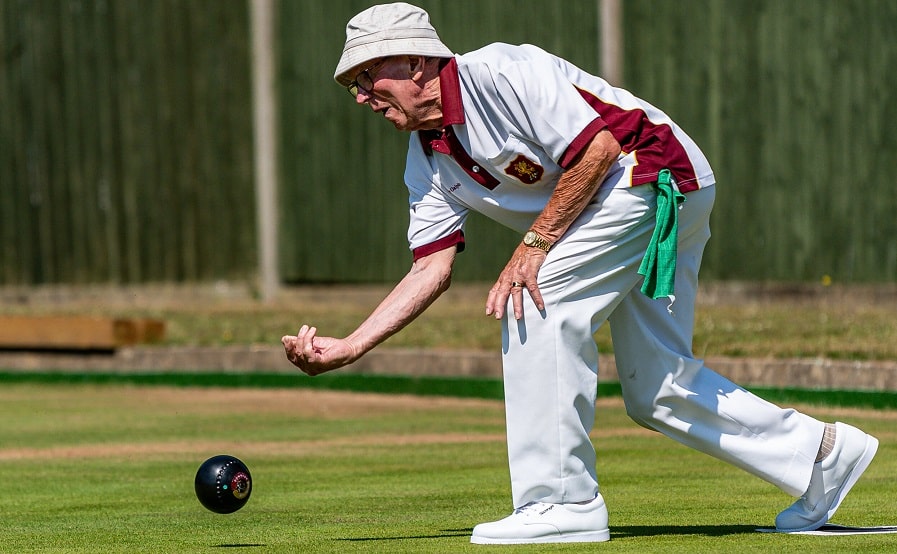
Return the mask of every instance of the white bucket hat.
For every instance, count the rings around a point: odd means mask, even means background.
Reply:
[[[376,58],[397,55],[419,55],[433,57],[452,57],[453,53],[442,43],[430,22],[428,13],[424,9],[405,3],[400,2],[390,4],[376,5],[358,14],[349,21],[346,28],[346,42],[333,78],[342,86],[348,86],[352,79],[346,73],[353,68]]]

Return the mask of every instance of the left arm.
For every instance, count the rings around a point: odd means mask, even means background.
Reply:
[[[541,213],[534,221],[531,228],[553,244],[558,241],[590,202],[621,152],[621,147],[608,130],[604,129],[597,134],[573,163],[561,176],[552,195]],[[529,247],[520,243],[489,293],[486,305],[486,314],[502,319],[509,295],[513,302],[514,317],[519,320],[523,317],[522,288],[511,287],[512,281],[523,283],[539,310],[544,310],[544,303],[537,282],[538,273],[547,253],[535,247]]]

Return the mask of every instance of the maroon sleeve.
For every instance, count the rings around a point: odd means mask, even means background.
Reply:
[[[563,169],[568,169],[571,164],[597,134],[608,126],[606,122],[599,116],[586,126],[580,134],[573,140],[564,153],[558,163]]]
[[[414,249],[412,253],[414,261],[453,246],[457,247],[457,252],[462,252],[465,247],[465,240],[463,231],[459,230],[447,236],[433,242]]]

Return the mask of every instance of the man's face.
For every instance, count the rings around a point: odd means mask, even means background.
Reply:
[[[435,128],[432,100],[426,97],[420,79],[413,79],[415,73],[412,60],[405,56],[397,56],[374,61],[363,68],[357,69],[353,77],[358,85],[355,101],[360,104],[368,104],[373,111],[382,115],[399,130],[410,131]]]

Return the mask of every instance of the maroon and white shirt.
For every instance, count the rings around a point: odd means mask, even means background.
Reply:
[[[441,69],[440,78],[444,131],[418,131],[411,134],[405,174],[410,204],[409,245],[416,259],[451,246],[464,247],[464,224],[471,209],[523,234],[545,207],[562,173],[600,130],[608,129],[622,146],[622,152],[609,175],[627,179],[632,187],[654,182],[660,169],[669,168],[682,193],[714,185],[713,170],[696,144],[663,112],[625,90],[616,87],[535,46],[495,43],[470,53],[453,57]]]

